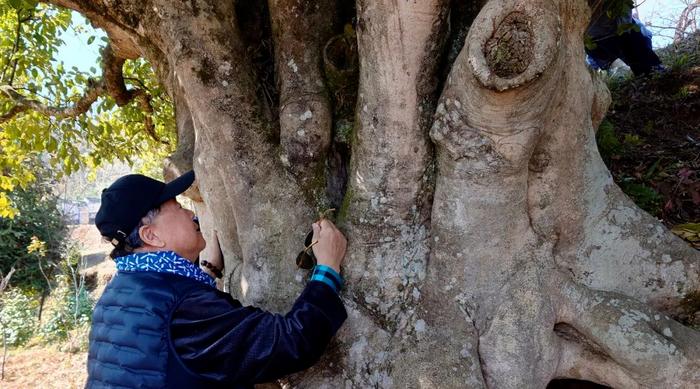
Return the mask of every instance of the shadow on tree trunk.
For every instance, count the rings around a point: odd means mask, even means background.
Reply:
[[[569,379],[554,379],[547,385],[547,389],[609,389],[610,387],[604,385],[600,385],[589,381]]]

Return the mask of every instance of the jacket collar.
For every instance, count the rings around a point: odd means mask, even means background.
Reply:
[[[212,278],[196,265],[172,251],[158,251],[156,252],[147,252],[135,253],[125,256],[119,257],[115,259],[116,265],[118,271],[170,273],[190,278],[204,283],[213,287],[217,286]]]

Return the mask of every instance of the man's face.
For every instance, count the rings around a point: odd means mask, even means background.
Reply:
[[[199,225],[194,222],[194,213],[182,207],[175,199],[171,199],[162,204],[159,212],[152,224],[158,237],[165,243],[163,250],[168,250],[176,252],[179,255],[193,261],[197,258],[199,254],[205,247],[206,243],[200,231]]]

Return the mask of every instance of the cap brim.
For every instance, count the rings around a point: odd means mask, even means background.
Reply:
[[[166,184],[158,200],[158,205],[159,205],[169,200],[174,198],[187,190],[191,186],[194,181],[195,177],[194,171],[190,171],[186,173]]]

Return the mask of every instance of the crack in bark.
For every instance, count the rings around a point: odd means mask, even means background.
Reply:
[[[559,322],[554,325],[553,331],[559,336],[565,340],[581,344],[585,349],[595,354],[607,359],[613,359],[605,351],[602,347],[583,334],[579,332],[576,328],[565,322]]]

